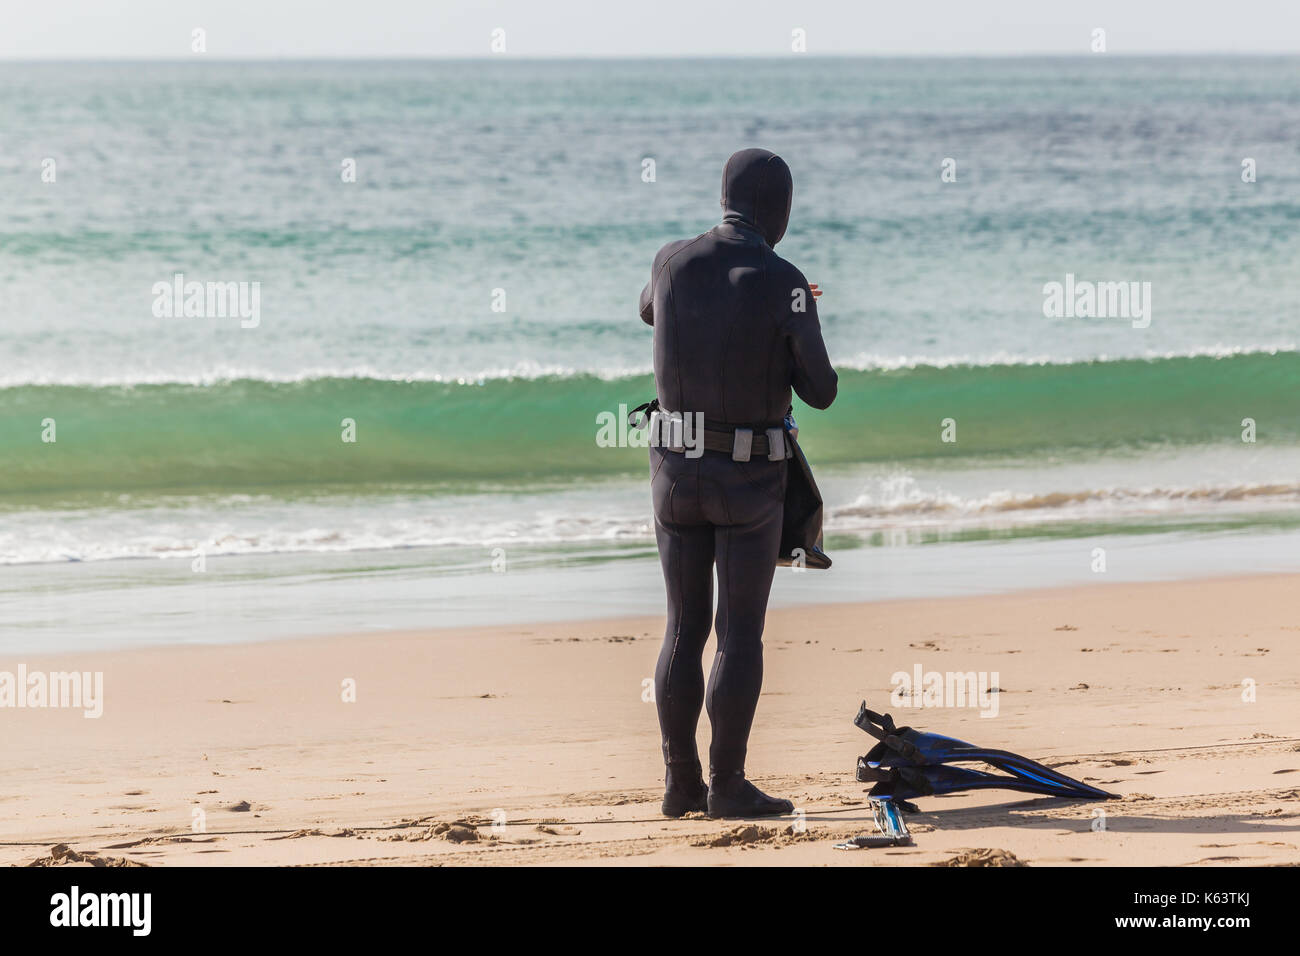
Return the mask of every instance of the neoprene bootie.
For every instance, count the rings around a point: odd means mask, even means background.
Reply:
[[[707,811],[708,788],[703,781],[701,766],[697,761],[689,763],[670,763],[666,765],[665,784],[665,794],[661,807],[662,812],[665,816],[677,818],[691,812],[703,812]]]
[[[707,806],[708,816],[712,818],[742,818],[776,816],[792,813],[794,808],[790,800],[772,797],[762,792],[744,777],[743,770],[725,774],[712,774],[708,791]]]

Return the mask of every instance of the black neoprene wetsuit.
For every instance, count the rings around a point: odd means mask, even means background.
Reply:
[[[794,391],[808,405],[823,410],[835,399],[837,383],[821,334],[814,298],[802,273],[772,250],[786,231],[793,183],[785,161],[764,149],[746,149],[731,156],[723,172],[723,222],[700,236],[667,244],[658,253],[640,302],[642,320],[654,327],[654,368],[657,393],[662,408],[685,414],[701,413],[709,427],[753,427],[755,435],[782,424]],[[706,704],[712,727],[711,774],[743,772],[748,738],[762,682],[762,631],[780,543],[787,463],[758,456],[741,463],[726,453],[706,450],[697,457],[651,445],[650,467],[657,540],[667,593],[667,627],[656,671],[655,690],[665,761],[670,767],[698,762],[695,735],[702,704]],[[718,577],[717,648],[706,692],[701,660],[713,613],[713,565]]]

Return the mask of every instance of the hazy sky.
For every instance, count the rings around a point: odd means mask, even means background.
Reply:
[[[507,54],[522,56],[583,56],[782,55],[790,52],[792,29],[805,29],[809,54],[887,54],[954,53],[986,54],[1087,53],[1093,28],[1105,28],[1108,52],[1300,52],[1300,0],[891,0],[334,0],[4,0],[0,14],[0,58],[188,57],[192,29],[206,29],[208,57],[406,56],[407,57],[488,56],[491,30],[504,28]]]

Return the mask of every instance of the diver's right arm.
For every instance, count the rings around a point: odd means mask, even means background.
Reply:
[[[643,322],[650,326],[654,326],[654,293],[655,283],[670,252],[675,250],[682,243],[674,242],[661,247],[655,256],[652,265],[650,280],[643,289],[640,296],[640,316]]]
[[[666,244],[657,252],[652,265],[650,280],[641,292],[640,299],[640,317],[647,325],[654,326],[654,289],[657,281],[667,281],[665,265],[672,256],[703,237],[698,236],[693,238],[673,241]]]
[[[653,313],[653,288],[654,282],[653,275],[651,280],[643,289],[640,296],[640,316],[643,322],[648,325],[653,326],[654,322]]]

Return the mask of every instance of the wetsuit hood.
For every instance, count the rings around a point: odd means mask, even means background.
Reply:
[[[790,213],[793,187],[790,169],[782,158],[763,148],[749,148],[734,153],[724,166],[721,201],[724,211],[724,221],[741,222],[758,230],[772,247],[785,235]]]

